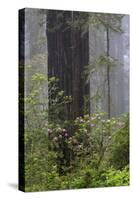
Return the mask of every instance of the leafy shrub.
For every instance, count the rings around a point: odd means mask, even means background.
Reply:
[[[116,118],[107,119],[106,113],[101,112],[77,117],[75,120],[66,120],[65,106],[69,105],[72,100],[71,96],[66,96],[63,90],[59,90],[58,78],[52,76],[49,80],[49,110],[47,110],[47,99],[42,100],[39,95],[40,91],[43,87],[42,86],[46,80],[44,76],[40,73],[36,73],[31,76],[31,87],[25,99],[26,106],[25,121],[25,171],[26,191],[36,191],[47,190],[68,189],[85,188],[94,187],[114,186],[129,185],[129,170],[128,166],[129,160],[129,121],[128,116],[124,116]]]
[[[115,168],[120,169],[122,168],[129,163],[129,116],[127,115],[123,118],[125,118],[124,121],[124,126],[117,130],[113,138],[111,152],[111,162]],[[123,122],[119,122],[119,123],[123,123]]]

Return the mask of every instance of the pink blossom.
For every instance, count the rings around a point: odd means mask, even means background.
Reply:
[[[58,138],[56,137],[54,137],[53,141],[56,142],[58,141]]]
[[[95,127],[95,124],[91,124],[91,127]]]
[[[68,137],[68,133],[65,133],[65,137]]]
[[[66,129],[62,129],[62,132],[66,132]]]
[[[52,130],[50,129],[48,129],[48,133],[52,133]]]
[[[123,125],[123,123],[122,122],[118,122],[117,124],[119,128],[120,126],[120,129]]]

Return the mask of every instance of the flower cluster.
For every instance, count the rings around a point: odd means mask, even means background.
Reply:
[[[48,130],[48,134],[51,139],[52,137],[53,142],[57,142],[68,139],[69,135],[68,131],[64,128],[58,127],[54,127],[56,128],[49,128]]]

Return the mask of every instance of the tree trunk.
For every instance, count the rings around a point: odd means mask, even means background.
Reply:
[[[110,93],[110,67],[111,66],[107,65],[107,83],[108,93],[107,100],[108,106],[107,104],[108,108],[108,118],[112,117],[111,116],[111,111],[110,113],[111,109],[111,107],[110,96],[111,98]],[[109,49],[110,45],[109,42],[110,44],[109,39],[109,30],[108,27],[106,31],[107,37],[107,55],[109,58]]]

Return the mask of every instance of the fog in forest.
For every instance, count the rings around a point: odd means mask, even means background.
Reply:
[[[47,36],[47,13],[48,11],[36,9],[30,9],[27,11],[26,18],[27,18],[25,26],[26,26],[25,42],[26,47],[25,56],[26,60],[26,64],[31,65],[33,73],[39,71],[46,74],[46,76],[56,76],[62,79],[62,83],[61,87],[71,96],[75,89],[72,85],[75,80],[76,83],[76,73],[78,76],[82,76],[83,71],[88,64],[94,62],[101,56],[107,56],[107,34],[104,25],[98,26],[95,21],[86,27],[85,28],[85,32],[80,35],[78,39],[83,40],[86,33],[89,35],[88,41],[86,40],[89,49],[88,54],[88,59],[86,63],[81,65],[82,69],[78,72],[73,71],[68,69],[72,66],[72,61],[67,61],[67,52],[73,54],[75,53],[75,59],[79,60],[76,62],[80,62],[82,58],[77,54],[87,54],[82,47],[76,52],[70,50],[75,47],[69,47],[65,47],[66,42],[72,40],[72,33],[71,38],[67,38],[67,36],[62,36],[61,33],[65,32],[65,28],[60,32],[61,27],[63,22],[59,19],[54,18],[55,15],[60,15],[64,12],[60,11],[51,11],[51,17],[53,14],[53,25],[50,21],[54,29],[56,24],[58,30],[53,34],[51,29],[49,32],[49,42]],[[99,69],[90,70],[90,76],[88,77],[90,86],[90,91],[86,91],[90,94],[90,108],[91,112],[103,111],[108,112],[108,103],[110,104],[110,116],[117,116],[125,112],[128,112],[129,106],[129,38],[129,16],[126,15],[121,18],[121,31],[117,30],[109,29],[109,55],[115,63],[110,68],[110,72],[109,76],[110,82],[110,98],[109,103],[108,100],[107,71],[105,64],[99,63]],[[73,21],[73,11],[67,11],[65,17],[69,20]],[[98,15],[97,13],[89,13],[90,17],[93,16]],[[56,54],[51,57],[48,57],[49,52]],[[87,87],[87,80],[81,88]],[[115,17],[115,15],[107,14],[101,14],[108,17],[110,15]],[[77,88],[77,92],[80,96],[80,88]],[[46,86],[45,97],[48,95]],[[79,87],[80,83],[79,83],[74,87]],[[82,18],[86,17],[84,12]],[[28,71],[26,75],[28,81]],[[62,72],[64,77],[60,77]],[[55,64],[51,66],[52,61]],[[77,100],[82,101],[81,98]],[[48,43],[49,47],[50,50],[48,50]],[[68,60],[70,57],[68,54]],[[47,74],[49,70],[50,74]],[[72,84],[69,86],[64,86],[67,85]],[[74,33],[74,29],[72,26],[73,31]],[[76,92],[73,94],[77,95]],[[47,61],[51,59],[51,61]],[[72,60],[72,54],[71,57]],[[64,64],[64,70],[63,67]]]
[[[129,64],[129,16],[122,14],[94,13],[90,12],[53,10],[33,9],[27,8],[20,11],[19,20],[19,38],[20,42],[19,51],[19,77],[20,127],[19,138],[20,144],[20,168],[20,189],[26,191],[35,191],[50,190],[67,189],[129,185]]]

